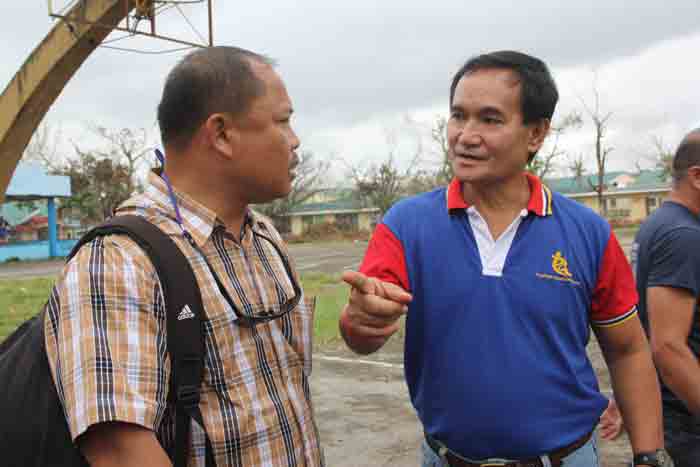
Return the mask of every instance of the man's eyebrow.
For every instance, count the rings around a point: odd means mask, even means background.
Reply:
[[[482,114],[490,114],[494,113],[499,114],[503,114],[503,112],[500,108],[492,106],[487,106],[480,109],[479,108],[479,113]]]
[[[503,112],[500,108],[493,106],[487,106],[479,109],[478,112],[480,114],[492,114],[494,113],[499,114],[503,114]],[[457,104],[453,104],[450,108],[451,111],[457,111],[464,112],[464,108]]]

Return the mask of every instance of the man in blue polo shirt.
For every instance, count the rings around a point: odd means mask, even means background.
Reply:
[[[631,439],[636,466],[668,465],[663,447],[659,389],[646,339],[636,313],[637,296],[629,265],[608,223],[586,207],[552,192],[536,178],[523,170],[544,142],[558,97],[555,84],[544,62],[519,52],[504,51],[477,56],[466,63],[454,77],[450,91],[450,116],[446,133],[455,177],[450,186],[407,199],[392,207],[374,233],[359,272],[346,272],[342,278],[354,288],[340,317],[340,329],[347,344],[358,353],[370,353],[381,347],[398,328],[398,318],[406,313],[405,372],[411,399],[426,432],[423,466],[478,466],[482,465],[598,467],[593,431],[608,402],[599,392],[596,377],[586,353],[592,324],[609,367],[617,400]]]

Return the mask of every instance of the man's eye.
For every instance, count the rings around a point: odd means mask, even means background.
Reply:
[[[463,115],[462,112],[455,111],[450,113],[450,118],[457,120],[461,120],[463,119]]]
[[[497,124],[501,123],[501,119],[493,117],[484,117],[484,122],[488,124]]]

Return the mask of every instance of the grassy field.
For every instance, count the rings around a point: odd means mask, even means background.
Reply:
[[[349,289],[345,284],[340,281],[339,275],[315,274],[302,275],[302,281],[305,293],[309,296],[313,295],[317,297],[316,302],[316,310],[314,328],[314,337],[316,345],[325,345],[337,341],[340,337],[338,329],[338,320],[340,312],[343,306],[347,301]]]
[[[53,278],[40,278],[36,279],[5,280],[0,281],[0,342],[8,335],[22,322],[39,312],[46,301],[53,283]],[[317,344],[322,345],[339,340],[337,326],[339,311],[347,300],[348,288],[341,283],[338,276],[332,276],[320,274],[302,275],[302,281],[306,295],[317,295],[315,330],[315,340]]]
[[[0,282],[0,342],[17,327],[22,322],[34,315],[38,313],[46,301],[50,292],[53,282],[53,278],[39,278],[35,279],[11,280],[4,280]]]

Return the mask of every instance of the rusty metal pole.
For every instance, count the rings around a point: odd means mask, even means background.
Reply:
[[[208,0],[208,6],[209,28],[209,46],[212,47],[213,45],[213,22],[212,9],[213,11],[212,4],[212,0]]]
[[[70,79],[94,50],[133,7],[133,0],[124,0],[125,8],[121,7],[123,0],[84,0],[74,6],[66,16],[69,18],[83,10],[86,19],[94,24],[74,23],[67,27],[65,21],[58,22],[30,55],[0,96],[0,202],[4,201],[4,195],[18,162],[37,127],[44,116]]]

